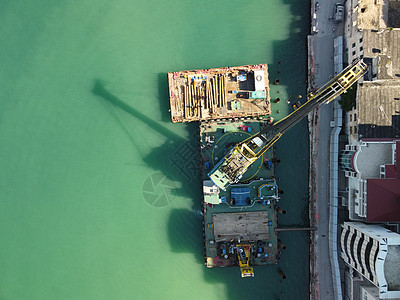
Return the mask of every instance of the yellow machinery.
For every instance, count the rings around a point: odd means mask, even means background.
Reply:
[[[252,266],[251,268],[249,264],[250,256],[250,251],[251,247],[250,244],[238,244],[236,245],[237,249],[237,255],[239,264],[241,271],[241,277],[254,277],[254,272]]]
[[[309,94],[306,102],[293,112],[286,117],[256,134],[239,143],[217,163],[208,175],[213,182],[224,191],[231,184],[239,182],[243,175],[247,170],[249,166],[259,158],[288,130],[305,117],[315,108],[324,103],[328,103],[336,98],[343,93],[367,72],[367,65],[361,60],[357,60],[332,79],[326,84],[315,92]]]

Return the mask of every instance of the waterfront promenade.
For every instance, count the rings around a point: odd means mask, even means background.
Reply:
[[[334,102],[329,104],[320,106],[317,111],[310,114],[309,119],[311,144],[310,155],[311,160],[310,165],[310,177],[311,199],[310,211],[311,225],[317,227],[312,237],[310,267],[311,277],[310,275],[311,284],[310,299],[335,299],[333,273],[331,268],[329,242],[329,167],[330,136],[333,128],[330,125],[330,121],[333,121],[333,112]],[[311,34],[308,39],[309,53],[309,90],[320,87],[334,75],[334,45],[333,40],[343,29],[343,25],[334,23],[331,18],[333,14],[334,6],[334,2],[323,0],[321,1],[311,1]]]

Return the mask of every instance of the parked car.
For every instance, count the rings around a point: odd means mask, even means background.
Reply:
[[[334,14],[334,19],[336,23],[340,22],[344,20],[344,6],[340,3],[336,3],[335,5]]]

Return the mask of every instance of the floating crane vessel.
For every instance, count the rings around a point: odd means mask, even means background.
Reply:
[[[270,106],[267,66],[261,65],[177,72],[168,74],[170,93],[171,117],[173,122],[200,121],[200,139],[202,166],[203,197],[203,226],[205,257],[205,266],[210,267],[220,267],[239,266],[243,277],[254,277],[253,266],[279,263],[280,252],[284,245],[278,240],[278,212],[283,212],[279,207],[279,189],[275,178],[273,145],[283,134],[302,119],[311,111],[320,105],[331,101],[344,92],[366,72],[367,66],[361,61],[356,61],[318,90],[308,95],[308,100],[285,118],[272,125],[268,117]],[[254,81],[263,71],[263,88],[259,84],[259,91]],[[252,92],[257,92],[254,97],[263,90],[260,98],[252,98]]]
[[[279,261],[278,235],[275,230],[278,223],[277,213],[279,198],[278,186],[275,178],[273,149],[269,149],[248,171],[239,183],[231,185],[225,190],[220,189],[210,179],[207,174],[218,160],[224,156],[230,146],[234,145],[252,135],[251,132],[259,132],[264,123],[248,119],[229,122],[209,122],[200,124],[200,140],[202,161],[203,199],[203,220],[205,256],[205,263],[207,267],[221,267],[240,266],[242,278],[255,276],[251,266],[275,264]]]

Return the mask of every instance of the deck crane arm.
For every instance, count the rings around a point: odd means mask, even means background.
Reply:
[[[230,185],[238,182],[251,164],[264,154],[282,135],[310,113],[314,109],[323,103],[329,103],[343,93],[367,72],[367,65],[361,60],[357,60],[315,92],[308,93],[307,101],[295,111],[273,125],[265,128],[258,133],[239,143],[220,160],[214,167],[208,175],[213,182],[224,191]]]

